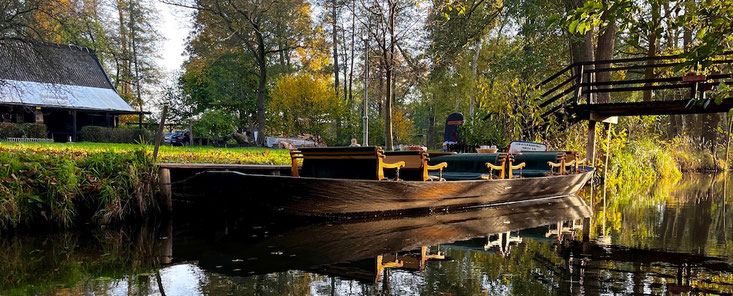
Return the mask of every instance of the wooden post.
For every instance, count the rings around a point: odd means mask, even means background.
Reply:
[[[725,160],[726,167],[726,171],[729,170],[729,150],[730,146],[731,130],[733,126],[733,116],[728,116],[728,130],[726,143]]]
[[[592,120],[588,122],[588,140],[586,153],[586,157],[590,166],[594,166],[595,154],[595,146],[596,142],[595,138],[596,134],[595,130],[596,122]]]
[[[77,111],[75,110],[72,111],[72,142],[77,142]]]
[[[155,143],[153,155],[153,162],[155,163],[157,160],[157,156],[160,144],[161,144],[165,122],[165,121],[167,114],[168,106],[164,105],[161,118],[155,140]]]
[[[171,180],[170,169],[161,167],[159,170],[159,183],[160,191],[162,199],[162,206],[164,211],[168,213],[172,213],[172,195]]]
[[[578,66],[578,72],[577,74],[578,76],[576,80],[576,87],[574,96],[576,105],[580,103],[580,99],[583,93],[581,84],[583,83],[583,77],[584,67],[585,66],[582,65]]]
[[[193,126],[193,120],[192,120],[190,121],[189,122],[189,146],[193,146],[194,141]]]

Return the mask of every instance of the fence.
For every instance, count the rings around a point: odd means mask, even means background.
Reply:
[[[7,138],[7,141],[12,142],[53,142],[53,139],[39,138]]]
[[[459,144],[447,144],[446,147],[446,151],[450,152],[467,153],[475,153],[477,148],[479,148],[479,145]]]

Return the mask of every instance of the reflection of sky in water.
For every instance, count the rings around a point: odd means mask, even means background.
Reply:
[[[0,252],[0,263],[13,259],[29,264],[27,274],[47,274],[29,279],[14,274],[19,281],[42,288],[24,293],[5,293],[2,274],[16,271],[0,264],[0,295],[50,294],[141,295],[162,295],[157,280],[159,274],[165,295],[453,295],[538,295],[571,294],[609,295],[614,294],[663,294],[675,289],[694,289],[692,293],[733,293],[733,274],[730,267],[733,244],[729,233],[733,233],[733,214],[723,192],[733,191],[732,187],[708,176],[697,176],[661,189],[616,191],[607,208],[608,219],[604,222],[600,196],[596,196],[591,242],[583,242],[580,233],[584,228],[574,222],[556,223],[550,227],[535,225],[514,233],[522,239],[512,244],[506,253],[498,246],[485,248],[488,239],[501,237],[487,230],[523,223],[521,219],[504,216],[478,217],[479,224],[461,224],[463,216],[435,224],[407,217],[387,223],[365,224],[352,228],[302,226],[281,229],[247,225],[227,228],[226,232],[214,233],[207,227],[196,229],[159,227],[141,231],[141,235],[128,235],[133,241],[123,243],[83,238],[46,236],[41,238],[42,245],[31,238],[14,244],[12,239],[0,238],[0,248],[10,252]],[[470,234],[454,242],[440,242],[439,248],[450,260],[428,260],[424,269],[390,268],[375,282],[373,248],[385,252],[391,243],[402,240],[414,241],[434,236],[438,239],[453,239],[449,234],[463,235]],[[332,249],[312,251],[309,240],[319,235],[325,240],[314,239],[318,244],[331,243]],[[420,255],[420,242],[399,255]],[[436,254],[438,250],[435,240],[430,242],[427,254]],[[273,255],[274,249],[299,255],[295,257]],[[68,271],[77,276],[72,279],[53,279]],[[251,233],[269,231],[272,236],[251,238]],[[172,236],[173,240],[139,239]],[[174,258],[159,269],[162,258]],[[161,251],[171,253],[170,257],[158,257]],[[711,260],[707,256],[719,256],[722,260]],[[349,277],[344,271],[362,275]],[[247,261],[251,257],[259,257],[260,261]],[[67,247],[72,240],[77,249]],[[34,267],[32,262],[48,262]],[[48,270],[61,269],[56,274]],[[396,231],[392,223],[400,225]]]
[[[192,264],[181,264],[161,269],[161,276],[164,289],[167,296],[173,296],[202,295],[201,286],[206,284],[207,278],[200,268]]]

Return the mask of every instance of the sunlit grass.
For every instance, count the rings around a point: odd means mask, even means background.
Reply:
[[[157,162],[196,163],[253,164],[278,164],[283,165],[291,163],[287,150],[256,147],[230,148],[220,148],[208,146],[177,146],[161,145]],[[75,143],[17,143],[1,142],[0,146],[8,150],[22,153],[25,149],[46,150],[50,153],[57,151],[98,152],[127,152],[145,150],[150,156],[155,148],[151,145],[106,143],[91,143],[87,142]]]

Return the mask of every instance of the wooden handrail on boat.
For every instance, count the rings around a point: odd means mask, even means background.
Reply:
[[[295,177],[300,177],[300,170],[302,163],[309,159],[314,160],[372,160],[377,161],[377,171],[375,176],[377,180],[385,180],[384,169],[396,169],[396,179],[399,179],[399,169],[405,166],[405,162],[401,161],[390,163],[384,162],[385,156],[381,147],[360,147],[356,148],[348,147],[334,147],[330,148],[314,148],[290,149],[291,161],[291,174]]]
[[[432,180],[429,177],[429,171],[432,170],[439,170],[439,181],[446,181],[443,179],[443,175],[442,173],[444,168],[445,168],[449,165],[445,162],[443,162],[436,165],[429,165],[426,160],[425,164],[424,165],[424,176],[428,176],[428,179],[424,181]]]
[[[586,160],[584,157],[583,159],[575,161],[575,173],[577,173],[584,172],[585,170],[583,167],[584,163],[585,165]],[[580,170],[579,172],[579,168],[580,166]]]
[[[376,258],[376,272],[375,283],[378,282],[384,269],[389,268],[396,268],[403,267],[404,263],[403,261],[396,259],[394,261],[388,262],[383,262],[383,255],[378,255]],[[397,257],[396,255],[395,258]]]
[[[502,153],[497,156],[496,161],[501,165],[495,165],[491,163],[487,162],[486,165],[489,169],[489,175],[481,175],[482,179],[493,179],[494,177],[493,171],[498,169],[499,173],[498,179],[504,179],[508,175],[506,171],[507,169],[507,164],[511,165],[510,164],[513,156],[507,153]]]
[[[549,161],[547,162],[550,167],[550,173],[554,175],[555,173],[555,169],[556,167],[558,171],[557,173],[561,175],[564,175],[565,167],[562,162],[556,163],[554,162]]]
[[[298,159],[303,159],[304,156],[303,156],[302,152],[296,149],[290,149],[291,163],[292,168],[291,169],[291,175],[295,177],[300,177],[299,170],[300,165]]]
[[[405,151],[385,152],[385,161],[396,163],[400,161],[405,162],[405,166],[400,169],[403,174],[405,180],[414,181],[424,181],[443,180],[442,171],[448,165],[445,162],[434,165],[429,165],[430,158],[428,157],[428,153],[421,150],[409,150]],[[439,177],[436,179],[428,174],[432,170],[439,170]]]
[[[395,163],[386,163],[384,162],[384,158],[383,156],[379,158],[378,180],[383,180],[385,179],[384,174],[384,169],[394,169],[396,170],[395,175],[395,180],[400,180],[399,175],[399,169],[405,166],[405,162],[404,161],[400,161]]]
[[[523,177],[522,176],[522,170],[526,165],[525,161],[516,166],[511,164],[511,159],[509,162],[508,168],[509,166],[508,175],[508,179],[512,179],[513,177],[513,170],[515,169],[519,169],[519,178]]]
[[[490,173],[489,175],[483,175],[482,178],[487,179],[493,179],[493,171],[496,170],[500,171],[499,177],[497,178],[502,179],[504,179],[505,170],[505,166],[503,162],[500,166],[494,165],[492,164],[487,162],[486,164],[489,169]]]

